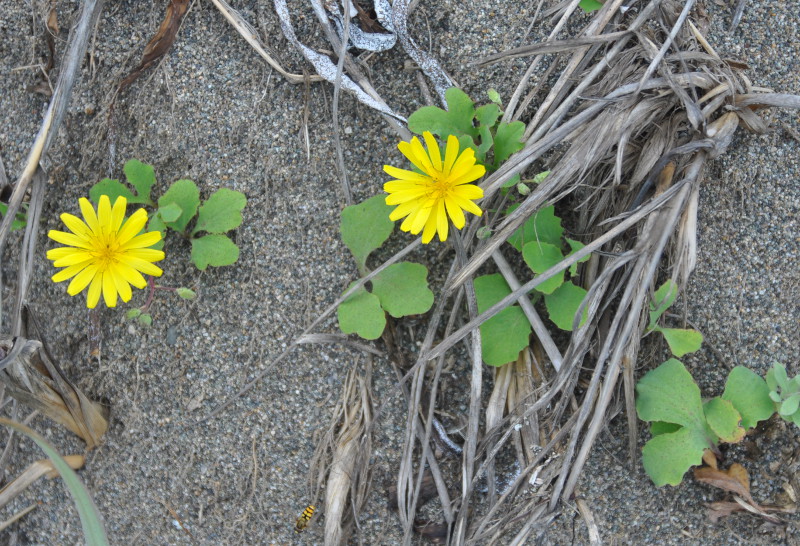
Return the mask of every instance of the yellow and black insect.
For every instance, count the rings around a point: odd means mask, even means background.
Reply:
[[[300,533],[307,527],[314,514],[316,509],[314,505],[308,505],[304,510],[301,515],[297,518],[295,526],[295,532]]]

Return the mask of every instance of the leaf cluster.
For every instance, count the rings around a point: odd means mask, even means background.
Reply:
[[[11,231],[14,231],[22,229],[27,225],[27,211],[18,211],[15,215],[15,217],[11,224]],[[8,205],[4,203],[0,203],[0,218],[4,217],[7,213]],[[23,203],[21,206],[27,208],[27,203]]]
[[[120,196],[125,197],[129,204],[140,204],[156,209],[150,216],[148,230],[162,232],[162,240],[152,248],[163,249],[165,235],[168,228],[189,239],[192,247],[191,260],[199,270],[204,270],[209,266],[222,266],[231,265],[239,259],[239,247],[224,234],[240,226],[242,222],[241,212],[248,201],[243,193],[226,188],[219,189],[201,204],[200,191],[193,180],[183,179],[173,182],[165,193],[155,202],[150,193],[156,180],[153,167],[135,159],[126,162],[123,169],[128,185],[107,177],[90,188],[90,199],[97,204],[101,195],[107,195],[112,203]]]
[[[386,325],[386,312],[396,318],[424,313],[432,307],[434,296],[427,283],[428,270],[424,265],[410,262],[401,262],[390,265],[371,280],[371,291],[364,286],[360,287],[339,305],[337,312],[340,328],[345,334],[354,333],[365,339],[376,339],[382,335]],[[391,208],[385,204],[385,196],[377,195],[359,204],[347,207],[342,211],[340,229],[343,241],[355,258],[359,271],[363,276],[367,273],[366,262],[369,255],[386,241],[394,229],[394,223],[388,219]],[[349,290],[357,283],[350,283]]]
[[[652,438],[643,447],[643,464],[646,471],[657,486],[680,484],[685,472],[692,466],[700,464],[705,449],[712,449],[721,443],[736,443],[743,439],[746,432],[773,415],[780,406],[774,401],[768,382],[746,367],[738,366],[731,370],[722,395],[703,402],[700,396],[700,389],[682,363],[676,359],[670,359],[645,375],[636,386],[637,397],[636,408],[640,419],[651,422]],[[776,363],[766,376],[774,376],[785,368]]]

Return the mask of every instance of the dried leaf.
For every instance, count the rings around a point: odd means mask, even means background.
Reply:
[[[696,468],[694,472],[695,479],[699,481],[738,495],[746,499],[748,502],[757,506],[750,494],[749,476],[745,468],[738,463],[734,463],[728,470],[720,470],[708,467],[704,467]]]
[[[106,411],[101,405],[90,400],[65,376],[59,366],[51,360],[39,341],[17,337],[13,340],[0,340],[0,349],[5,356],[0,362],[0,380],[5,386],[8,394],[22,403],[42,413],[62,425],[85,441],[88,449],[96,448],[107,429]]]
[[[41,477],[46,475],[50,480],[58,475],[52,462],[48,459],[43,459],[33,463],[18,476],[4,486],[0,491],[0,509],[23,492],[33,483]],[[72,469],[79,469],[85,464],[85,458],[83,455],[72,455],[63,457]]]
[[[119,84],[118,93],[123,90],[136,80],[144,71],[166,54],[174,42],[184,16],[189,7],[189,0],[170,0],[165,16],[157,32],[145,47],[141,63]]]
[[[57,15],[54,5],[50,10],[48,16],[47,22],[46,24],[49,30],[55,35],[59,34],[60,29],[58,23]]]

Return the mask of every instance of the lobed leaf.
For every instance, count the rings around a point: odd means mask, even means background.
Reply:
[[[231,265],[237,261],[239,256],[239,249],[229,238],[224,235],[218,234],[211,234],[196,238],[191,240],[191,259],[198,269],[204,271],[209,265],[217,267]]]
[[[472,123],[475,113],[474,103],[467,94],[457,88],[453,87],[448,89],[445,94],[445,98],[448,105],[447,111],[434,106],[426,106],[419,109],[408,117],[408,129],[417,134],[421,134],[425,131],[429,131],[443,139],[450,135],[460,136],[468,135],[474,138],[478,136],[477,130]]]
[[[381,306],[380,299],[375,295],[367,292],[362,285],[358,290],[339,305],[337,313],[340,328],[344,334],[355,333],[365,339],[372,340],[380,337],[386,325],[385,313]],[[348,289],[356,283],[352,283]]]
[[[657,289],[650,304],[650,313],[649,311],[650,322],[648,328],[652,330],[656,327],[658,321],[661,316],[674,302],[677,297],[678,291],[678,285],[671,279],[665,282],[662,286]]]
[[[101,195],[107,195],[112,205],[119,196],[125,197],[128,203],[132,203],[136,198],[130,190],[117,180],[104,178],[90,188],[89,193],[89,198],[96,206],[99,202]]]
[[[193,180],[182,179],[174,182],[167,191],[167,192],[158,199],[158,204],[159,208],[163,208],[171,204],[175,204],[181,208],[182,212],[176,221],[165,222],[166,226],[176,231],[184,232],[189,222],[196,215],[200,200],[199,190]]]
[[[197,221],[192,235],[202,232],[221,234],[236,228],[243,222],[241,213],[247,202],[245,195],[241,192],[225,188],[221,188],[210,196],[199,209]]]
[[[516,121],[509,124],[505,123],[500,123],[494,135],[494,169],[498,168],[509,156],[523,148],[524,144],[522,141],[525,128],[524,122]]]
[[[421,314],[427,312],[432,306],[434,299],[433,292],[428,288],[427,277],[428,271],[426,267],[418,263],[400,262],[390,266],[373,278],[372,283],[372,293],[378,297],[382,308],[392,316],[396,318],[409,315]]]
[[[672,423],[699,430],[704,430],[705,417],[701,401],[700,390],[690,374],[681,362],[671,358],[643,376],[636,385],[637,398],[636,403],[636,409],[640,419],[647,421],[660,421]]]
[[[137,196],[133,200],[129,200],[129,203],[153,204],[150,196],[152,187],[155,183],[155,174],[153,166],[144,163],[136,159],[131,159],[123,166],[123,171],[129,184],[135,188],[137,192]]]
[[[551,321],[559,328],[566,331],[572,331],[575,317],[578,309],[586,296],[587,291],[571,282],[565,282],[552,293],[544,295],[545,303]],[[582,326],[588,318],[588,311],[584,308],[579,326]]]
[[[525,244],[535,241],[547,243],[560,247],[562,243],[563,228],[561,225],[561,219],[555,216],[555,209],[552,205],[541,209],[534,214],[516,231],[509,237],[508,242],[520,252]],[[517,208],[518,204],[508,208],[506,212],[507,215]]]
[[[703,407],[705,418],[711,430],[723,441],[729,443],[736,443],[744,438],[746,431],[739,425],[742,419],[741,415],[730,401],[715,397],[705,403]]]
[[[703,452],[709,445],[705,435],[697,429],[682,427],[676,432],[661,434],[650,439],[642,449],[642,459],[645,470],[656,486],[661,487],[665,485],[679,485],[685,473],[693,466],[699,465],[702,461]]]
[[[385,195],[377,195],[359,204],[346,207],[341,214],[340,230],[343,242],[351,252],[356,260],[360,271],[365,267],[367,258],[371,252],[378,248],[388,239],[392,232],[395,224],[388,219],[393,207],[385,204]]]
[[[681,357],[689,353],[697,351],[702,346],[703,337],[701,333],[692,329],[684,329],[656,327],[655,330],[661,332],[668,344],[673,355],[677,357]]]
[[[522,250],[524,262],[537,274],[543,273],[561,261],[563,257],[560,247],[549,243],[533,241],[524,245]],[[562,271],[536,287],[536,290],[545,294],[552,294],[564,281],[564,272]]]
[[[742,366],[736,366],[729,374],[722,397],[724,399],[730,401],[741,415],[743,428],[748,429],[755,427],[758,422],[768,419],[775,411],[775,404],[770,398],[770,392],[766,382],[761,377],[751,370]]]
[[[482,343],[482,356],[487,365],[500,366],[516,359],[520,350],[524,349],[529,343],[529,338],[531,330],[530,324],[519,306],[514,304],[483,323],[480,327]],[[474,280],[474,286],[479,314],[483,312],[501,300],[512,291],[501,274],[492,274],[478,277]]]

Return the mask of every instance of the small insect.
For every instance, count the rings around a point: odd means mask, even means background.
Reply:
[[[304,510],[301,515],[297,518],[295,526],[295,533],[301,533],[307,527],[314,514],[316,509],[314,505],[308,505]]]

